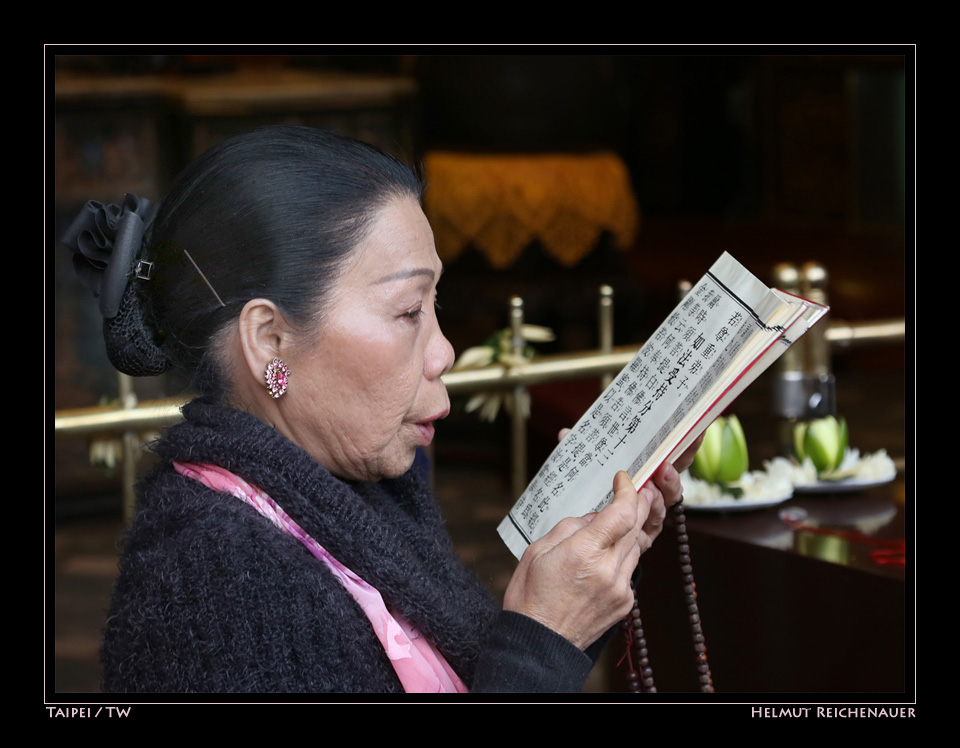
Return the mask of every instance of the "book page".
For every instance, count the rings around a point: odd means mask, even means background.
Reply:
[[[612,499],[613,476],[619,470],[627,470],[639,489],[666,458],[675,459],[748,384],[793,342],[783,334],[810,326],[809,302],[770,290],[726,252],[682,301],[557,446],[497,530],[518,559],[529,544],[546,534],[561,519],[600,510]]]

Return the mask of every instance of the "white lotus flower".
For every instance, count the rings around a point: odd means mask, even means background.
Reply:
[[[746,441],[741,424],[734,414],[726,418],[722,417],[718,418],[707,428],[702,445],[695,455],[691,470],[694,476],[710,483],[729,484],[737,482],[749,467],[749,458]]]
[[[483,367],[488,365],[494,361],[495,356],[495,352],[492,347],[484,345],[468,348],[462,352],[454,364],[451,370],[463,370]]]
[[[847,424],[844,418],[837,419],[833,415],[806,423],[800,423],[795,427],[793,436],[796,455],[801,464],[808,457],[821,476],[835,471],[841,466],[847,451],[849,440]]]
[[[451,370],[462,371],[484,367],[496,363],[506,368],[520,366],[532,360],[537,353],[532,346],[525,345],[520,353],[515,352],[513,333],[511,328],[505,328],[491,335],[483,345],[467,348],[457,359]],[[482,420],[490,422],[494,421],[501,405],[512,411],[515,399],[513,395],[496,392],[482,392],[471,396],[465,407],[466,412],[477,411]],[[525,342],[549,342],[555,339],[551,329],[535,325],[521,325],[521,336]],[[520,410],[529,417],[529,397],[524,397],[520,405]]]

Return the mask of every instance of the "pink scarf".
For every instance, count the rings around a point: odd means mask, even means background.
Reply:
[[[316,558],[323,562],[351,594],[369,619],[406,693],[465,693],[467,689],[439,651],[401,616],[391,614],[377,590],[334,558],[290,518],[270,496],[229,471],[209,464],[174,462],[173,466],[180,474],[195,479],[214,490],[234,495],[256,509],[282,530],[300,540]]]

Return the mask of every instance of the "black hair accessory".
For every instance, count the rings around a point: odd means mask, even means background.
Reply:
[[[99,301],[100,310],[105,319],[110,320],[116,317],[129,279],[132,277],[145,234],[153,220],[155,209],[150,200],[128,193],[120,207],[115,204],[105,205],[97,201],[87,201],[63,237],[62,242],[73,251],[74,267],[82,283],[93,290]]]
[[[127,193],[121,206],[90,201],[85,204],[62,238],[63,243],[73,251],[74,266],[79,278],[99,299],[99,309],[104,318],[103,331],[108,358],[116,369],[131,376],[149,376],[161,374],[169,368],[170,361],[160,346],[159,336],[145,322],[143,309],[136,292],[136,285],[128,283],[132,277],[149,278],[149,263],[138,260],[142,246],[155,214],[155,208],[149,200]]]

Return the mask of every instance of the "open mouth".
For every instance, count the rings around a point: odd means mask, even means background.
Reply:
[[[431,443],[435,434],[434,422],[442,419],[449,415],[449,408],[445,408],[444,410],[434,415],[415,424],[420,434],[420,445],[426,447]]]
[[[420,435],[420,445],[424,447],[429,446],[434,438],[435,430],[432,422],[421,422],[416,424],[418,430]]]

